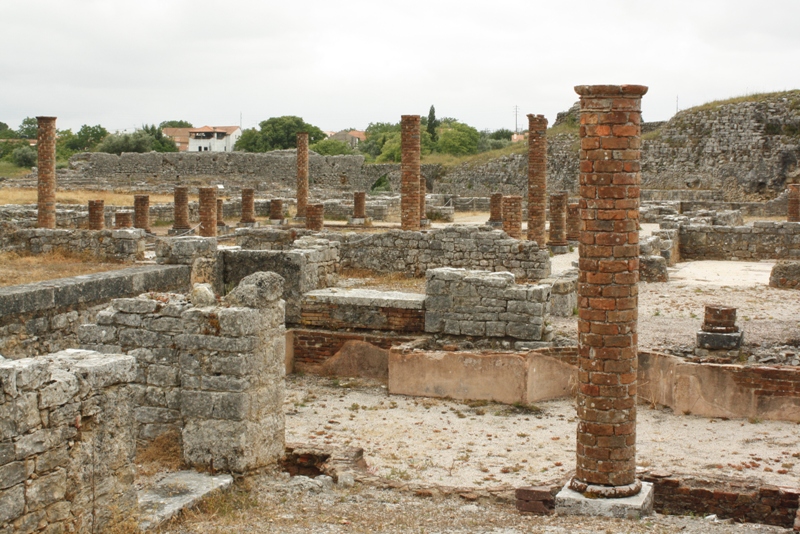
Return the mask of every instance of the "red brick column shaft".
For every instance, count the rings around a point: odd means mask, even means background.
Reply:
[[[134,195],[134,227],[142,229],[149,233],[151,231],[149,225],[149,195]]]
[[[401,230],[420,230],[420,223],[419,189],[420,185],[420,115],[402,115],[401,120]]]
[[[521,238],[522,206],[522,196],[504,196],[502,199],[503,229],[510,237],[517,239]]]
[[[546,213],[547,191],[546,166],[547,145],[546,132],[548,121],[543,115],[537,115],[529,114],[528,161],[528,221],[527,240],[536,241],[539,247],[544,247],[546,242]]]
[[[602,497],[621,497],[638,493],[642,484],[635,479],[637,339],[639,260],[638,223],[641,174],[640,168],[641,98],[647,87],[634,85],[612,86],[576,86],[581,101],[580,202],[582,223],[579,250],[579,374],[577,450],[576,474],[569,485],[576,491],[587,491]]]
[[[568,241],[579,241],[580,237],[580,206],[579,202],[568,202],[567,208],[566,237]]]
[[[789,191],[788,198],[787,221],[790,222],[800,222],[800,184],[792,184],[788,186]]]
[[[366,207],[365,205],[366,193],[362,191],[363,192],[354,192],[354,213],[353,218],[360,219],[366,218]]]
[[[89,230],[102,230],[105,228],[104,205],[104,200],[88,200],[89,222]]]
[[[115,214],[115,228],[133,228],[132,212],[130,211],[116,211]]]
[[[488,222],[502,222],[503,218],[502,211],[502,205],[503,197],[502,193],[493,193],[490,197],[490,218]]]
[[[178,186],[174,188],[174,216],[173,229],[178,230],[187,230],[190,228],[189,219],[188,194],[188,187],[182,186]]]
[[[420,220],[427,220],[426,206],[426,202],[427,184],[425,177],[420,177],[419,190],[419,204]]]
[[[223,209],[223,199],[216,199],[216,222],[218,226],[224,226],[225,224],[223,214],[224,216]]]
[[[567,207],[568,193],[565,191],[559,191],[550,195],[550,224],[548,245],[555,246],[567,246],[566,226],[567,222]]]
[[[296,139],[297,169],[297,208],[296,217],[306,217],[306,207],[308,203],[309,183],[309,172],[308,151],[309,137],[307,132],[299,132]]]
[[[324,224],[324,204],[319,203],[317,204],[311,204],[307,205],[306,218],[306,229],[317,231],[322,231]]]
[[[38,123],[37,140],[38,159],[37,163],[38,185],[37,226],[42,228],[56,229],[56,204],[55,200],[56,182],[55,162],[56,158],[56,117],[45,117],[41,116],[36,118]]]
[[[199,200],[200,222],[199,234],[203,237],[216,237],[217,233],[217,204],[216,200],[217,191],[217,187],[201,187],[199,190]]]
[[[255,223],[254,189],[250,188],[244,188],[242,191],[242,196],[241,203],[242,207],[241,223]]]
[[[270,220],[279,220],[283,219],[283,204],[282,199],[270,199],[270,214],[269,216]]]

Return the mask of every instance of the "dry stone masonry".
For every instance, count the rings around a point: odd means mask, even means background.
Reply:
[[[38,182],[38,227],[52,229],[56,228],[55,211],[56,174],[55,166],[56,162],[56,117],[42,117],[37,117],[38,128],[37,133],[37,146],[38,158],[37,162]]]
[[[402,115],[401,121],[401,229],[412,231],[420,229],[420,169],[420,115]]]
[[[540,247],[544,247],[546,240],[545,228],[546,224],[547,178],[547,143],[546,132],[548,120],[542,115],[529,114],[528,161],[528,240],[537,242]]]

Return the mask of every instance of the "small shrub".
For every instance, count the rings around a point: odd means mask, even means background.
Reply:
[[[32,167],[36,165],[38,157],[37,150],[29,146],[22,146],[14,149],[11,155],[13,163],[19,167]]]

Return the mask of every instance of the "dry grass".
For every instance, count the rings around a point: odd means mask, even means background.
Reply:
[[[37,255],[22,254],[14,252],[0,253],[0,287],[29,283],[120,269],[127,267],[126,263],[98,262],[92,257],[87,254],[72,254],[59,251]]]
[[[340,274],[340,279],[349,281],[343,284],[349,287],[356,287],[373,289],[387,291],[399,291],[417,293],[425,293],[425,277],[411,277],[404,273],[380,273],[366,269],[343,269]]]
[[[160,471],[176,471],[182,469],[184,466],[182,458],[180,434],[176,431],[172,431],[161,435],[144,447],[138,448],[135,461],[137,465],[137,472],[139,475],[148,476]]]
[[[724,105],[732,104],[736,104],[748,102],[763,102],[786,98],[790,100],[793,110],[800,104],[800,91],[796,90],[789,91],[766,93],[760,93],[743,95],[723,100],[713,101],[689,108],[683,111],[695,112],[700,111],[712,110]]]
[[[0,177],[9,177],[14,178],[23,176],[31,172],[31,169],[26,167],[18,167],[10,162],[4,161],[0,161]]]
[[[56,202],[63,204],[88,204],[88,200],[104,200],[106,206],[134,206],[134,193],[124,192],[84,190],[74,190],[70,191],[56,191]],[[35,204],[37,200],[37,190],[30,188],[0,188],[0,205],[11,204]],[[173,202],[173,194],[150,194],[150,204]],[[189,195],[189,201],[197,200],[197,195]]]
[[[501,149],[493,150],[467,156],[455,156],[447,154],[436,153],[432,153],[420,159],[422,164],[439,164],[447,168],[452,168],[462,164],[481,165],[503,156],[526,153],[528,145],[526,142],[511,143],[510,145]]]

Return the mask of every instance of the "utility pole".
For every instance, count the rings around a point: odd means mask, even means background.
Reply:
[[[515,120],[515,134],[519,134],[518,123],[518,118],[519,106],[515,104],[514,108]]]
[[[678,112],[679,108],[679,104],[678,95],[676,95],[676,115]]]

